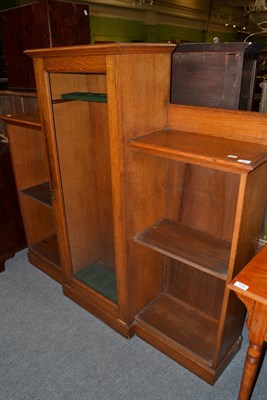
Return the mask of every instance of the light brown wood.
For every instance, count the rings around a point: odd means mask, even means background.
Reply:
[[[1,119],[6,122],[12,159],[12,164],[14,171],[20,206],[29,252],[29,258],[33,264],[59,282],[62,282],[63,278],[56,240],[56,226],[54,220],[54,215],[52,207],[50,191],[50,174],[45,144],[39,117],[38,115],[30,114],[15,114],[7,116],[1,116]],[[52,242],[49,238],[51,237],[55,238]]]
[[[265,162],[267,158],[266,152],[263,146],[258,144],[219,137],[203,135],[199,135],[196,133],[185,132],[181,131],[164,130],[139,138],[134,141],[130,141],[130,146],[137,149],[159,156],[180,161],[185,161],[189,163],[198,164],[224,170],[245,172],[253,169]]]
[[[267,145],[267,139],[266,134],[267,128],[267,117],[264,113],[240,111],[216,109],[205,107],[182,106],[171,104],[168,107],[168,128],[170,129],[193,133],[232,139]],[[258,129],[254,129],[256,125]]]
[[[240,347],[245,310],[226,285],[255,253],[266,200],[267,165],[266,140],[266,115],[248,116],[248,127],[241,113],[169,105],[172,45],[116,45],[71,47],[27,51],[34,61],[41,120],[45,135],[53,190],[52,205],[57,236],[59,256],[65,278],[63,286],[65,294],[125,336],[136,334],[208,382],[213,384]],[[81,274],[89,274],[104,263],[115,272],[110,275],[116,280],[117,297],[111,298],[88,280],[82,280]],[[70,92],[87,92],[106,93],[107,104],[62,99],[61,95]]]
[[[247,323],[249,330],[249,344],[242,377],[238,400],[247,400],[250,398],[260,359],[262,350],[263,342],[267,340],[267,245],[265,245],[259,252],[241,271],[232,281],[229,285],[229,288],[236,293],[239,298],[246,306],[248,313],[248,318]]]
[[[218,278],[225,280],[230,251],[230,245],[229,243],[213,237],[202,232],[174,222],[163,219],[138,235],[134,240],[149,247],[174,259],[184,262],[198,269],[205,271]]]

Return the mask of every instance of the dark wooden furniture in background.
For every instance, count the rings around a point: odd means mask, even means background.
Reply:
[[[171,102],[177,104],[212,107],[227,109],[236,109],[251,110],[258,53],[264,46],[260,44],[239,43],[218,43],[182,43],[178,45],[173,55],[172,60]]]
[[[4,271],[5,267],[5,260],[14,256],[16,252],[26,247],[26,240],[21,215],[17,195],[13,171],[10,156],[9,148],[8,144],[0,142],[0,272]]]
[[[0,118],[5,121],[10,144],[12,163],[14,171],[20,206],[27,240],[29,261],[56,280],[62,283],[62,274],[57,247],[56,232],[50,192],[52,190],[46,148],[41,126],[38,115],[34,114],[13,114],[5,116],[3,114]]]
[[[74,45],[79,44],[90,44],[90,31],[89,6],[81,3],[75,3],[53,0],[42,0],[37,2],[22,6],[12,8],[0,12],[0,21],[1,37],[9,89],[18,89],[35,88],[34,72],[31,60],[23,52],[23,50],[36,48]]]
[[[246,306],[248,313],[247,325],[249,330],[249,344],[238,398],[240,400],[247,400],[250,398],[253,385],[255,382],[255,378],[258,368],[264,341],[267,341],[267,244],[260,251],[244,268],[233,280],[228,286],[239,298]]]
[[[0,259],[1,269],[4,270],[4,263],[6,259],[14,256],[16,252],[26,247],[26,241],[16,188],[15,184],[13,168],[10,157],[10,150],[9,145],[2,143],[0,153],[0,179],[1,183],[0,198]],[[31,93],[0,91],[0,114],[2,113],[9,114],[27,112],[33,112],[37,113],[37,99],[35,94]],[[6,134],[6,128],[4,122],[0,120],[0,131]]]
[[[65,278],[64,293],[125,336],[136,334],[208,382],[212,385],[240,347],[245,309],[227,285],[256,252],[266,202],[267,182],[266,124],[267,116],[263,114],[168,104],[172,45],[114,44],[36,50],[28,51],[34,62],[41,118],[45,133],[54,192],[52,199],[61,265]]]

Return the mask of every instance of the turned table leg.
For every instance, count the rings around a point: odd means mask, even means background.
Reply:
[[[258,368],[259,362],[261,357],[262,345],[258,345],[251,342],[250,343],[247,352],[244,368],[242,378],[240,389],[238,400],[248,400],[250,396],[253,385]]]
[[[266,329],[267,323],[267,308],[265,304],[262,304],[255,301],[248,301],[243,298],[241,299],[246,303],[248,311],[248,316],[247,325],[249,329],[249,345],[246,356],[240,388],[238,400],[246,400],[250,399],[251,394],[256,375],[261,357],[262,350],[263,348],[263,344],[266,339],[267,333]]]

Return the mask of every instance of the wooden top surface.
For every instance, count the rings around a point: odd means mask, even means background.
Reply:
[[[103,55],[122,54],[153,53],[169,53],[173,52],[176,47],[176,44],[162,44],[152,43],[154,44],[146,43],[116,43],[112,44],[83,45],[67,46],[48,48],[26,50],[25,53],[32,57],[50,57],[73,56],[86,56]]]
[[[228,286],[232,290],[254,300],[267,305],[267,245],[265,245],[255,256],[243,269],[234,279]],[[246,285],[243,290],[242,285]]]
[[[213,166],[214,168],[236,172],[248,172],[254,169],[263,163],[267,161],[267,146],[259,144],[226,138],[198,134],[167,129],[167,130],[158,131],[129,142],[129,146],[152,154],[167,158],[175,159],[179,161],[184,161],[205,166]]]
[[[21,113],[19,114],[14,114],[0,115],[0,119],[8,123],[33,126],[37,127],[41,127],[40,119],[38,114],[31,114]]]

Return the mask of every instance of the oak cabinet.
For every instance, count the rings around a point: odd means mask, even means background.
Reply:
[[[64,278],[63,289],[65,294],[126,337],[136,334],[208,382],[212,385],[240,347],[245,310],[236,297],[230,294],[227,284],[257,251],[267,192],[266,115],[170,104],[171,53],[174,49],[174,45],[113,44],[109,45],[81,46],[27,51],[34,63],[41,120],[45,135],[53,189],[52,204],[56,226],[58,249]]]
[[[166,124],[166,113],[164,107],[168,102],[172,45],[139,45],[115,44],[113,45],[79,46],[53,49],[26,51],[33,57],[41,120],[44,127],[55,192],[54,207],[57,217],[59,251],[65,276],[64,293],[127,337],[132,335],[135,315],[156,295],[158,288],[148,287],[145,292],[139,282],[149,281],[149,276],[145,277],[139,266],[134,267],[128,263],[128,244],[125,239],[127,224],[125,213],[127,194],[125,183],[128,172],[125,165],[124,148],[128,137],[141,132],[149,132]],[[140,103],[140,95],[144,99]]]
[[[6,122],[7,131],[9,140],[12,164],[14,172],[20,207],[27,241],[29,261],[56,280],[62,283],[62,271],[60,265],[55,222],[51,199],[51,185],[49,168],[45,143],[38,115],[19,113],[21,114],[2,115],[1,119]]]

